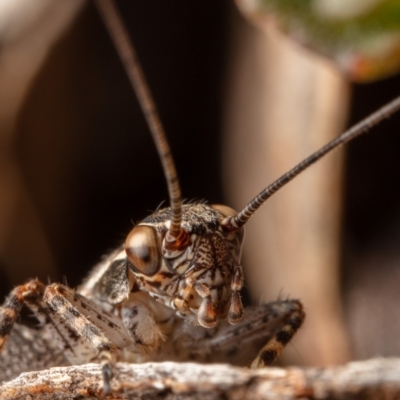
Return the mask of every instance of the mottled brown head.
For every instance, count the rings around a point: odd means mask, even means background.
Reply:
[[[181,235],[172,248],[165,240],[170,224],[171,212],[170,208],[163,209],[150,216],[137,225],[129,234],[124,245],[129,266],[140,288],[165,305],[176,310],[177,314],[192,322],[207,327],[214,327],[218,320],[226,318],[232,323],[240,322],[243,310],[239,293],[243,285],[243,276],[240,258],[244,230],[228,231],[221,226],[221,221],[228,217],[237,215],[235,211],[225,206],[210,206],[203,204],[183,205]]]

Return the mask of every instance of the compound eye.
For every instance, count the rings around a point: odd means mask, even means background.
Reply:
[[[129,234],[125,243],[125,251],[128,259],[134,268],[134,272],[138,272],[148,276],[152,276],[158,272],[161,267],[161,257],[160,246],[156,230],[149,226],[136,226]]]
[[[233,217],[237,215],[237,212],[231,208],[227,206],[218,204],[214,204],[210,206],[212,207],[212,208],[218,211],[225,217]]]

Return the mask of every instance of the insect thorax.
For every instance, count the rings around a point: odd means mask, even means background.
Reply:
[[[135,277],[140,290],[148,292],[153,298],[171,308],[176,310],[177,314],[194,323],[207,326],[207,322],[203,321],[200,314],[205,312],[200,307],[206,307],[204,298],[212,301],[208,306],[215,315],[215,320],[226,318],[231,304],[232,292],[232,282],[236,273],[236,280],[242,281],[242,272],[240,264],[241,247],[244,233],[243,229],[233,232],[225,232],[219,223],[233,211],[224,206],[210,206],[203,204],[191,204],[183,206],[182,227],[188,234],[188,243],[181,249],[172,253],[162,252],[155,274],[143,274],[130,259],[127,263]],[[169,207],[156,212],[139,223],[134,229],[142,227],[148,227],[154,230],[159,250],[170,225],[171,211]]]

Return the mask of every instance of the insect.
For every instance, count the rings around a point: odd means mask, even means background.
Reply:
[[[37,281],[18,286],[8,297],[1,311],[0,324],[0,339],[4,345],[22,304],[27,305],[41,322],[41,337],[32,336],[32,340],[48,340],[62,348],[64,356],[73,364],[97,360],[103,363],[105,391],[110,390],[111,357],[133,361],[140,361],[150,356],[154,359],[191,359],[206,361],[227,357],[234,358],[232,350],[241,353],[232,342],[237,335],[251,342],[262,341],[253,364],[256,367],[271,363],[302,323],[304,316],[301,304],[293,299],[257,307],[244,314],[239,292],[243,284],[243,272],[240,263],[240,250],[243,237],[243,226],[253,211],[267,198],[312,162],[316,161],[332,146],[319,152],[313,159],[309,159],[267,189],[262,196],[238,214],[225,206],[210,206],[201,203],[181,206],[173,167],[169,177],[172,208],[163,209],[147,218],[134,228],[128,236],[124,247],[119,248],[95,268],[77,292],[58,284],[46,286]],[[154,129],[158,130],[158,122],[151,104],[146,105]],[[29,335],[26,330],[20,330],[16,338]],[[390,106],[390,113],[399,107],[398,101]],[[163,143],[159,145],[165,155],[170,153]],[[386,111],[374,117],[374,122],[386,115]],[[164,162],[171,165],[171,160],[167,157]]]

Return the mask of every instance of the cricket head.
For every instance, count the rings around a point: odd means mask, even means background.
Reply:
[[[220,223],[227,218],[235,216],[236,212],[228,207],[220,205],[190,204],[182,206],[182,218],[180,236],[172,245],[166,238],[171,222],[171,208],[165,208],[148,217],[132,229],[126,240],[125,249],[129,266],[133,273],[141,290],[145,290],[158,301],[175,310],[177,314],[189,321],[209,328],[215,326],[218,320],[228,318],[230,323],[237,323],[242,319],[243,309],[239,292],[243,285],[243,273],[240,264],[241,247],[244,235],[244,228],[234,229],[227,229]]]

